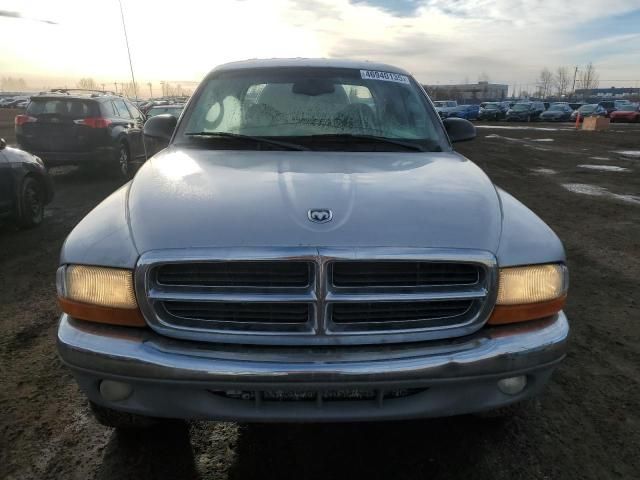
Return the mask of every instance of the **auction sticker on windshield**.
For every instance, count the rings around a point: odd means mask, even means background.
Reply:
[[[374,80],[389,81],[398,83],[409,84],[410,82],[408,76],[400,74],[380,71],[360,70],[362,79]]]

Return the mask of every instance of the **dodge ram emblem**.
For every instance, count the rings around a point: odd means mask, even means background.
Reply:
[[[324,223],[328,222],[332,220],[333,214],[331,210],[327,209],[310,209],[308,212],[308,219],[315,223]]]

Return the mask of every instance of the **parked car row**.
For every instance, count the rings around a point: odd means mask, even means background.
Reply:
[[[16,96],[14,97],[5,97],[0,99],[0,108],[26,108],[29,102],[29,96]]]
[[[477,116],[477,120],[491,120],[496,121],[500,120],[513,121],[546,121],[550,122],[575,121],[579,115],[581,120],[590,116],[598,116],[610,118],[612,122],[640,122],[640,111],[638,106],[628,101],[616,101],[603,101],[591,104],[562,102],[556,102],[548,103],[540,101],[520,101],[515,103],[505,102],[487,102],[483,103]],[[445,114],[441,113],[441,117],[445,118],[447,109],[443,109]],[[475,119],[472,117],[462,117],[469,119]]]

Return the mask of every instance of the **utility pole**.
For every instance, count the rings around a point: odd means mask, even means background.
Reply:
[[[105,90],[105,83],[101,83],[103,93]]]
[[[575,88],[577,76],[578,68],[578,66],[575,66],[573,80],[572,92],[572,96],[575,97]]]
[[[149,88],[150,94],[150,98],[154,97],[153,96],[152,87],[152,82],[148,82],[147,84]]]
[[[118,92],[118,86],[117,88],[118,83],[116,82],[114,82],[115,90],[116,95]]]

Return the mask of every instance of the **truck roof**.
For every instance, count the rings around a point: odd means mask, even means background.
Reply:
[[[252,59],[228,63],[220,65],[214,68],[210,73],[243,69],[272,68],[303,67],[320,68],[345,68],[382,71],[410,75],[408,72],[400,68],[386,64],[374,62],[342,59],[314,58],[275,58],[271,59]]]

